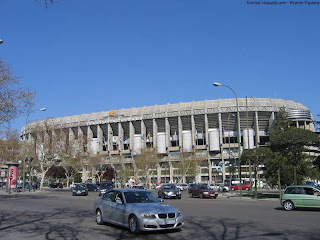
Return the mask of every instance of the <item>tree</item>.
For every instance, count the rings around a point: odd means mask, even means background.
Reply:
[[[185,177],[189,176],[196,177],[194,176],[198,175],[198,168],[197,170],[198,163],[198,159],[195,154],[194,152],[180,152],[179,157],[179,161],[175,162],[175,166],[176,170],[175,169],[176,174],[180,177],[180,183]]]
[[[257,200],[257,174],[259,169],[261,165],[265,164],[269,159],[273,159],[273,153],[270,148],[266,147],[257,147],[259,148],[252,149],[248,149],[244,151],[241,157],[244,160],[250,160],[252,165],[253,165],[254,176],[255,184],[254,183],[255,191],[255,197]]]
[[[67,182],[67,187],[69,187],[70,181],[70,179],[74,179],[76,175],[80,172],[83,167],[81,155],[80,157],[78,153],[74,158],[72,157],[64,157],[60,164],[65,170],[65,175]]]
[[[141,154],[135,157],[134,162],[139,175],[144,177],[146,182],[145,183],[147,188],[149,188],[150,182],[150,171],[151,171],[157,167],[159,163],[159,158],[157,153],[155,149],[151,148],[145,148],[141,150]]]
[[[0,165],[5,164],[9,162],[13,162],[17,163],[20,158],[20,149],[21,145],[19,141],[19,137],[18,132],[17,130],[7,129],[6,129],[0,139]]]
[[[284,109],[281,109],[278,114],[275,120],[274,125],[270,132],[270,146],[272,150],[276,155],[275,159],[278,161],[278,175],[279,185],[283,184],[287,185],[300,183],[307,177],[315,177],[312,163],[314,158],[307,154],[307,147],[319,145],[319,139],[316,133],[308,130],[297,128],[291,124],[291,121],[286,117],[286,113]],[[281,176],[286,176],[285,181],[280,179],[280,170],[282,174]],[[270,166],[274,165],[274,161]]]
[[[52,131],[53,127],[51,118],[38,122],[35,124],[31,124],[28,128],[32,136],[33,141],[28,141],[26,151],[27,156],[34,159],[33,165],[37,166],[37,169],[41,175],[40,190],[42,190],[43,186],[44,179],[47,172],[52,165],[58,161],[55,159],[55,155],[53,149],[54,149],[54,145],[52,141]]]
[[[64,168],[62,166],[58,166],[52,165],[48,170],[46,174],[47,177],[52,177],[54,179],[64,178],[65,176],[65,172],[66,172]]]
[[[21,87],[18,78],[12,75],[7,64],[3,62],[1,58],[0,59],[0,118],[0,126],[10,123],[10,121],[20,116],[26,115],[34,105],[34,99],[35,93],[33,93],[28,90]]]
[[[116,169],[116,174],[120,179],[122,186],[126,186],[125,185],[130,177],[133,176],[133,168],[131,164],[126,164],[122,162],[121,164],[117,165],[115,171]]]

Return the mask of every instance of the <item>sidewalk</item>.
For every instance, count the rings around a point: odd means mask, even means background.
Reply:
[[[33,194],[47,191],[45,189],[45,187],[41,192],[39,189],[35,191],[31,190],[30,191],[29,193],[29,189],[26,189],[24,193],[21,189],[21,191],[17,191],[16,189],[12,189],[10,194],[6,189],[1,190],[3,189],[0,188],[0,196],[3,195],[13,195],[28,194]]]

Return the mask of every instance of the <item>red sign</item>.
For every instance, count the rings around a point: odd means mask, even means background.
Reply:
[[[12,174],[11,176],[10,174],[9,179],[12,180],[13,178]]]

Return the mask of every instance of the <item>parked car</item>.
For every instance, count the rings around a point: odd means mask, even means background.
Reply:
[[[146,190],[146,188],[144,186],[140,185],[136,185],[132,186],[132,189],[137,189]]]
[[[181,194],[180,189],[177,188],[175,184],[162,184],[158,191],[158,197],[161,198],[172,198],[181,199]]]
[[[50,186],[48,187],[53,188],[58,188],[62,189],[63,188],[63,184],[61,183],[52,183],[48,185]]]
[[[213,190],[223,192],[228,192],[229,190],[229,186],[221,184],[213,184],[213,183],[208,186]]]
[[[85,184],[75,184],[77,185],[73,188],[72,193],[73,196],[80,196],[78,195],[87,196],[88,194],[88,189]]]
[[[249,184],[247,183],[243,183],[242,186],[242,190],[244,190],[249,191],[250,189],[250,182]],[[231,190],[235,191],[233,190],[239,190],[240,188],[240,184],[234,184],[232,185],[231,186]]]
[[[308,185],[299,185],[295,186],[287,186],[283,194],[282,194],[281,201],[280,201],[285,210],[290,211],[297,207],[316,208],[320,208],[320,189],[317,189],[319,188]]]
[[[210,198],[217,198],[218,196],[218,192],[214,190],[212,190],[208,185],[204,185],[198,184],[200,185],[195,185],[191,187],[189,187],[188,192],[190,197]]]
[[[180,191],[184,191],[184,190],[188,189],[188,184],[183,183],[180,183],[176,184],[176,185],[178,189],[179,187]]]
[[[99,189],[99,188],[96,184],[88,183],[86,185],[88,189],[88,191],[98,191]]]
[[[99,188],[99,196],[103,195],[103,194],[109,190],[114,188],[114,186],[112,182],[101,182]]]
[[[143,190],[131,189],[113,189],[108,191],[103,195],[96,199],[95,206],[96,222],[100,225],[106,222],[122,226],[128,228],[130,232],[135,233],[142,231],[154,231],[174,229],[180,229],[183,225],[183,217],[179,210],[167,204],[162,204],[163,200],[156,197],[152,192]]]

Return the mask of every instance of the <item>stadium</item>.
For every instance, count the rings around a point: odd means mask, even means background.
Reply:
[[[159,159],[157,166],[150,170],[150,182],[224,182],[231,178],[227,167],[238,163],[239,153],[246,149],[250,149],[260,146],[265,146],[269,138],[269,130],[280,109],[284,108],[295,127],[316,131],[312,115],[306,106],[290,100],[266,98],[252,98],[223,99],[196,101],[181,103],[140,107],[127,109],[113,110],[95,113],[77,115],[51,119],[50,132],[46,131],[45,138],[52,138],[56,135],[63,135],[63,145],[74,146],[74,151],[83,153],[83,156],[102,156],[101,164],[111,166],[116,169],[121,169],[121,166],[129,166],[138,174],[135,164],[135,160],[144,149],[153,149],[157,152]],[[186,154],[196,162],[197,170],[196,174],[187,174],[182,177],[177,168],[177,164]],[[21,130],[21,139],[31,141],[35,137],[31,130],[33,126],[38,125],[43,121],[29,123]],[[85,182],[93,176],[88,167],[84,166],[82,172],[82,181]],[[241,163],[241,174],[248,174],[248,169],[246,163]],[[239,136],[237,129],[241,128]]]

